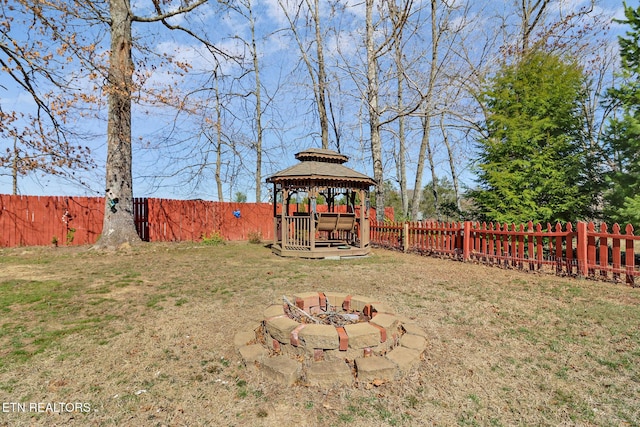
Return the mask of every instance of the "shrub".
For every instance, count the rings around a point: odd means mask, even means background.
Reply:
[[[252,231],[248,233],[248,237],[249,243],[256,244],[260,244],[262,240],[262,235],[260,231]]]
[[[67,232],[66,239],[66,244],[69,245],[73,242],[76,230],[75,228],[69,228]]]
[[[202,239],[202,243],[206,245],[218,245],[225,244],[225,242],[224,238],[219,231],[214,231],[208,235],[204,234],[203,233]]]

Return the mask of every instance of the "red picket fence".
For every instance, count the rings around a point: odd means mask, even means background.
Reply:
[[[371,225],[371,243],[378,246],[431,255],[444,256],[463,261],[471,261],[485,264],[531,271],[547,271],[562,275],[580,276],[605,280],[621,281],[623,275],[625,282],[634,285],[636,276],[640,276],[640,270],[635,258],[635,242],[640,240],[640,236],[635,236],[632,225],[627,225],[623,234],[619,225],[614,223],[611,232],[604,223],[597,230],[594,223],[579,222],[575,231],[570,222],[563,228],[559,223],[552,227],[549,223],[545,229],[539,224],[535,226],[530,222],[526,225],[473,223],[469,221],[456,223],[424,222],[408,222],[402,223],[373,221]]]
[[[461,259],[462,251],[463,223],[442,223],[433,221],[417,222],[378,222],[372,221],[370,228],[371,232],[371,241],[374,245],[391,249],[399,249],[405,251],[417,252],[422,254],[446,256]]]
[[[199,240],[204,236],[217,232],[227,240],[248,240],[251,233],[259,233],[265,241],[273,238],[272,205],[265,203],[231,203],[196,200],[180,200],[138,198],[134,200],[134,215],[136,227],[141,238],[146,241],[176,241]],[[58,245],[75,245],[92,244],[96,242],[101,233],[104,213],[104,198],[93,197],[31,196],[0,195],[0,247],[51,245],[55,239]]]

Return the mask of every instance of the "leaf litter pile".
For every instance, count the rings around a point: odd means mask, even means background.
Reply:
[[[283,308],[286,315],[290,318],[300,323],[309,324],[314,324],[329,325],[337,327],[363,322],[367,322],[372,319],[361,312],[338,312],[336,307],[329,305],[327,310],[316,314],[311,314],[293,304],[286,296],[283,296]]]

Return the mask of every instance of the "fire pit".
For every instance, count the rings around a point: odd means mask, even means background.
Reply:
[[[257,369],[267,377],[288,385],[297,384],[315,386],[347,385],[356,382],[379,384],[400,378],[418,364],[427,344],[426,333],[409,319],[396,315],[387,304],[370,298],[333,292],[308,292],[297,294],[265,309],[262,322],[253,329],[236,335],[235,342],[246,366]]]

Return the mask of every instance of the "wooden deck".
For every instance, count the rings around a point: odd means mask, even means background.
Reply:
[[[281,256],[307,258],[324,258],[362,256],[370,254],[370,249],[367,238],[365,244],[361,244],[359,222],[354,214],[346,213],[319,213],[313,217],[308,214],[298,213],[292,216],[284,216],[284,224],[280,216],[275,219],[275,227],[278,238],[272,246],[272,252]]]
[[[334,258],[339,257],[341,258],[361,256],[366,256],[370,254],[370,247],[362,248],[348,245],[332,246],[317,246],[312,250],[310,247],[306,250],[299,247],[291,248],[284,248],[279,244],[274,244],[270,247],[273,253],[280,256],[315,259]]]

